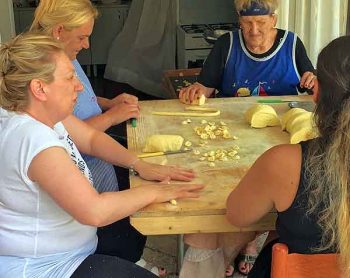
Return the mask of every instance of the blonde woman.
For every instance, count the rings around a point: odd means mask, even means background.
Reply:
[[[38,7],[36,8],[34,20],[30,30],[38,31],[51,36],[62,43],[65,51],[72,62],[79,79],[83,85],[83,90],[79,95],[74,108],[74,115],[96,129],[104,131],[112,126],[131,118],[137,118],[139,115],[138,99],[132,95],[124,94],[120,95],[111,100],[96,96],[88,79],[76,58],[77,54],[83,49],[89,48],[89,37],[92,33],[95,20],[98,16],[98,10],[92,5],[90,0],[41,0]],[[130,225],[129,219],[125,218],[108,226],[97,229],[100,240],[100,245],[106,254],[112,254],[131,261],[135,262],[140,260],[146,241],[146,237],[139,233],[135,228]],[[118,187],[123,188],[128,188],[127,184],[118,185],[118,181],[113,166],[105,161],[92,156],[83,154],[83,157],[87,164],[92,174],[94,181],[94,186],[98,192],[118,191]],[[164,269],[155,267],[150,264],[145,265],[157,274],[164,274]],[[142,176],[147,179],[160,179],[153,174],[149,177]],[[140,264],[144,265],[145,261],[141,259]],[[188,180],[189,176],[184,179]],[[184,176],[178,178],[183,179]]]
[[[39,4],[35,12],[35,17],[31,27],[32,31],[39,31],[45,34],[52,36],[63,44],[66,53],[72,62],[80,80],[84,87],[83,92],[79,95],[74,110],[74,115],[83,120],[90,125],[97,129],[104,131],[110,127],[126,120],[130,118],[139,116],[139,110],[136,97],[123,94],[111,100],[96,96],[88,79],[76,58],[77,54],[83,49],[89,48],[89,37],[93,31],[94,22],[98,15],[97,9],[93,6],[89,0],[78,0],[74,1],[64,0],[42,0]],[[115,175],[113,167],[105,162],[89,156],[83,156],[87,163],[91,171],[95,181],[95,188],[100,192],[113,191],[118,189],[117,179]]]
[[[316,104],[315,115],[315,121],[320,137],[315,139],[295,145],[282,145],[274,147],[266,152],[258,159],[227,200],[227,217],[230,222],[240,227],[251,225],[273,208],[277,209],[278,215],[276,226],[278,238],[263,249],[248,277],[270,277],[271,261],[271,249],[274,242],[281,242],[287,244],[291,253],[301,253],[305,254],[320,253],[340,253],[340,266],[343,270],[344,277],[350,277],[350,220],[349,216],[350,206],[349,200],[350,178],[349,160],[350,154],[350,119],[349,115],[350,105],[350,36],[337,38],[326,46],[319,55],[317,65],[317,77],[313,91]],[[253,203],[254,206],[245,207],[245,203]],[[254,190],[254,195],[250,194]]]
[[[127,216],[152,203],[168,201],[175,198],[197,197],[203,186],[186,184],[146,184],[140,187],[120,192],[106,192],[99,194],[92,185],[93,179],[87,166],[79,153],[78,149],[112,163],[133,166],[137,170],[142,172],[142,163],[137,163],[136,157],[120,147],[113,139],[101,132],[92,128],[71,115],[79,93],[83,88],[75,73],[73,65],[56,40],[49,36],[28,33],[17,37],[0,47],[0,157],[0,277],[55,277],[59,278],[78,277],[155,277],[154,275],[130,262],[122,260],[115,256],[102,255],[96,251],[98,242],[95,228],[107,225]]]

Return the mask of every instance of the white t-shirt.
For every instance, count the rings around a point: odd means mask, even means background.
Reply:
[[[59,206],[55,202],[39,185],[28,178],[27,172],[32,160],[37,154],[46,149],[55,146],[64,148],[83,174],[92,182],[91,174],[75,145],[70,138],[62,123],[57,123],[53,129],[25,114],[10,113],[0,108],[0,254],[0,277],[40,277],[57,277],[69,277],[83,260],[95,250],[97,243],[96,228],[81,224]]]

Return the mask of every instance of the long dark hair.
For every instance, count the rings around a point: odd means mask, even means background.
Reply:
[[[319,224],[323,231],[321,246],[317,249],[324,250],[335,248],[340,254],[346,277],[350,277],[350,192],[349,188],[350,184],[350,36],[344,36],[334,40],[325,47],[318,56],[317,69],[317,76],[319,84],[319,97],[315,112],[315,122],[320,135],[318,139],[311,141],[306,158],[306,172],[310,180],[308,187],[310,193],[309,200],[309,213],[315,212],[319,213]]]

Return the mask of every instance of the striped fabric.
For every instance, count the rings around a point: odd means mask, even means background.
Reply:
[[[89,157],[89,159],[86,159],[86,163],[88,166],[92,175],[94,188],[100,193],[104,192],[119,191],[118,182],[113,166],[112,165],[102,160],[95,158]]]

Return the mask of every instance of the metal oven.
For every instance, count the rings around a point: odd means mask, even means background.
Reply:
[[[213,44],[206,41],[203,35],[206,30],[233,30],[237,28],[238,24],[237,25],[238,18],[233,5],[233,0],[178,0],[178,14],[177,37],[177,49],[176,53],[177,57],[177,68],[195,68],[202,67],[203,63],[210,52]]]
[[[238,28],[237,24],[233,23],[217,23],[213,24],[200,24],[182,25],[178,25],[177,30],[177,60],[178,68],[195,68],[202,67],[205,60],[212,48],[213,44],[206,41],[204,37],[204,33],[209,30],[225,30],[230,31],[234,30]]]

